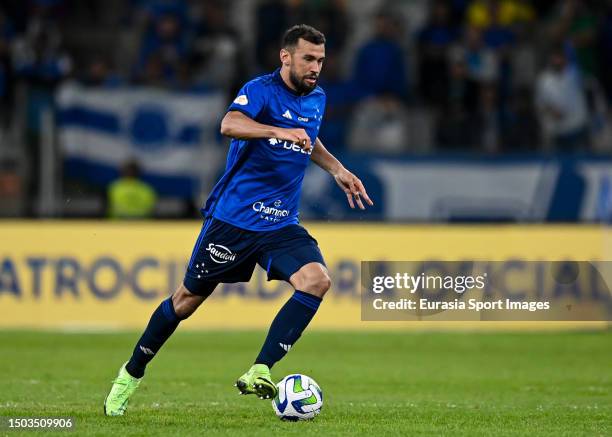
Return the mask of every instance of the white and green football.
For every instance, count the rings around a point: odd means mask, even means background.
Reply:
[[[323,397],[322,392],[318,384],[311,378],[305,375],[299,374],[293,374],[285,377],[277,384],[278,390],[278,395],[273,399],[272,404],[274,410],[277,416],[282,420],[294,421],[303,420],[310,420],[320,413],[323,403]]]

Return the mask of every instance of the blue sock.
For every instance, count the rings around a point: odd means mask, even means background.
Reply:
[[[292,346],[299,338],[306,327],[314,316],[320,304],[322,299],[311,294],[296,290],[292,296],[280,310],[272,323],[266,339],[262,348],[255,362],[257,364],[264,364],[271,368],[276,362],[283,358]]]
[[[176,314],[170,297],[162,302],[154,312],[144,332],[135,347],[132,355],[126,366],[126,369],[130,375],[137,378],[141,378],[144,374],[146,366],[153,358],[165,342],[172,334],[179,324],[181,320]]]

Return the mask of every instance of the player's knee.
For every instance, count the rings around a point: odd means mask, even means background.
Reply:
[[[331,287],[331,280],[327,273],[323,273],[319,278],[316,285],[316,290],[317,288],[318,292],[319,297],[323,297]]]
[[[331,280],[328,275],[325,271],[321,271],[314,274],[306,275],[303,279],[301,287],[299,290],[309,293],[322,298],[324,296],[331,286]]]
[[[175,303],[173,299],[173,303],[175,311],[178,318],[182,320],[189,318],[193,314],[200,304],[201,303],[193,300],[183,299],[178,301]]]
[[[318,263],[311,263],[304,266],[290,278],[290,282],[294,287],[297,290],[312,294],[319,297],[323,297],[330,287],[331,283],[327,270],[324,266]]]
[[[189,292],[182,284],[175,292],[172,297],[172,301],[175,313],[181,320],[185,319],[195,312],[195,311],[206,298]]]

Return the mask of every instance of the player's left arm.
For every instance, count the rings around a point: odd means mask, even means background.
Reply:
[[[362,198],[372,207],[373,203],[369,197],[363,184],[360,179],[344,167],[341,162],[332,155],[325,147],[319,138],[317,138],[311,156],[311,160],[317,165],[332,175],[338,185],[345,193],[350,207],[354,210],[356,202],[360,209],[365,209]]]

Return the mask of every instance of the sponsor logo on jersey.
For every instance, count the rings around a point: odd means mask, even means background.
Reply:
[[[288,111],[290,110],[286,110],[282,115],[282,117],[286,118],[287,119],[292,120],[293,118],[290,112]]]
[[[258,201],[252,204],[252,209],[256,212],[260,214],[260,218],[265,220],[274,222],[278,222],[284,217],[289,216],[290,211],[286,209],[281,209],[282,202],[281,200],[277,200],[273,203],[274,207],[267,206],[263,201]]]
[[[274,138],[268,138],[269,145],[282,147],[283,149],[290,150],[294,152],[298,152],[303,154],[312,155],[312,147],[310,150],[306,151],[299,145],[291,142]]]
[[[210,258],[216,263],[220,264],[224,264],[228,262],[231,262],[235,260],[237,255],[228,248],[219,244],[209,243],[208,248],[207,246],[206,251],[210,252]]]
[[[248,104],[249,103],[248,98],[247,96],[243,94],[244,95],[239,95],[234,101],[234,103],[240,105],[244,106]]]
[[[309,120],[309,118],[302,117],[298,117],[298,121],[304,122],[308,122]]]

